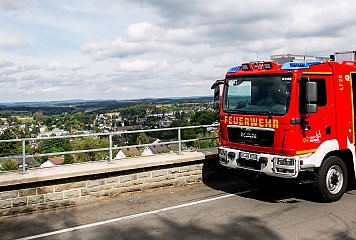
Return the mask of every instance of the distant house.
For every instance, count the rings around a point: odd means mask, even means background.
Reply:
[[[126,158],[126,155],[124,154],[122,150],[121,150],[116,154],[115,159],[121,159]]]
[[[38,167],[41,165],[32,157],[26,157],[25,160],[25,164],[26,168],[33,168]],[[18,164],[20,168],[22,167],[23,159],[21,158],[15,158],[18,163]]]
[[[153,153],[154,154],[158,154],[167,153],[168,151],[168,149],[166,145],[153,145],[149,147]]]
[[[68,135],[69,132],[64,130],[58,129],[60,128],[55,128],[51,131],[49,132],[45,132],[42,127],[40,131],[39,137],[44,137],[59,136]]]
[[[51,162],[47,160],[47,161],[40,165],[40,168],[43,168],[52,167],[56,165]]]
[[[135,126],[119,126],[115,128],[115,131],[124,132],[128,131],[135,128]]]
[[[64,164],[64,156],[60,156],[58,157],[53,157],[48,159],[48,161],[49,161],[56,165],[60,165]]]
[[[129,148],[125,148],[120,150],[116,156],[115,159],[120,159],[128,157],[132,157],[141,156],[141,155],[140,151],[136,148],[135,147],[131,147]]]
[[[163,142],[161,140],[157,138],[149,137],[149,142],[152,144],[159,144],[157,143]]]
[[[151,147],[145,147],[145,148],[141,154],[141,156],[150,156],[154,155],[153,151],[149,148]]]
[[[30,140],[29,143],[30,148],[36,149],[39,148],[39,142],[35,140]]]
[[[4,132],[7,128],[6,126],[0,126],[0,134],[3,134]]]
[[[43,126],[41,127],[40,128],[40,133],[45,133],[46,132],[46,128],[47,127]]]
[[[43,168],[48,167],[52,167],[57,165],[61,165],[64,164],[64,156],[60,156],[58,157],[54,157],[50,158],[39,167]]]
[[[166,127],[170,127],[170,126],[172,122],[171,120],[165,119],[166,120],[162,120],[159,122],[159,126],[162,128]]]
[[[131,155],[133,157],[137,156],[141,156],[141,154],[139,150],[135,147],[132,147],[123,149],[122,150],[126,157],[129,155]]]

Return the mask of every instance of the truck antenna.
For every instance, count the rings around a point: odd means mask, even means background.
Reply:
[[[304,62],[306,59],[306,57],[308,50],[310,42],[310,39],[309,39],[307,44],[305,53],[304,58]]]
[[[267,60],[267,51],[265,46],[265,54],[264,59]]]

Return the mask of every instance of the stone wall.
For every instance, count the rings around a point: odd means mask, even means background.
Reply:
[[[213,159],[206,159],[187,163],[181,163],[177,164],[124,171],[113,172],[105,174],[100,174],[88,176],[31,183],[0,187],[0,216],[6,216],[66,207],[86,204],[107,196],[114,197],[120,194],[124,193],[169,186],[180,186],[193,183],[200,182],[206,177],[215,171],[211,166],[216,166],[216,164],[212,164]]]

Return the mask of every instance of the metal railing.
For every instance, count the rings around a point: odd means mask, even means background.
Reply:
[[[26,172],[26,158],[31,157],[45,157],[61,155],[74,154],[83,153],[98,152],[109,151],[109,157],[108,162],[112,164],[113,158],[113,151],[127,148],[142,147],[146,147],[158,145],[163,145],[178,144],[178,154],[181,155],[182,153],[182,143],[213,139],[217,139],[217,137],[208,137],[188,139],[182,140],[182,130],[188,129],[205,128],[217,128],[219,124],[213,124],[211,125],[206,125],[190,126],[169,128],[151,129],[143,130],[121,131],[117,132],[101,133],[86,134],[74,135],[56,136],[50,137],[28,138],[16,139],[4,140],[0,140],[0,143],[22,142],[22,155],[15,155],[3,157],[0,157],[0,160],[7,160],[17,158],[22,158],[21,174]],[[36,154],[26,154],[26,141],[37,141],[55,139],[61,139],[91,137],[101,137],[106,135],[109,139],[109,146],[105,148],[90,149],[70,151],[56,152]],[[177,140],[164,142],[155,143],[147,144],[142,144],[119,146],[113,146],[113,136],[120,136],[125,134],[144,133],[149,132],[172,131],[176,130],[178,131]]]

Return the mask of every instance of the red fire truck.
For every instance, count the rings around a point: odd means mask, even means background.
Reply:
[[[344,52],[331,55],[331,59],[316,58],[311,61],[296,61],[297,57],[290,55],[280,55],[268,61],[250,62],[229,69],[224,80],[217,80],[212,87],[215,91],[214,96],[215,104],[220,110],[219,143],[219,159],[221,164],[227,167],[277,177],[298,179],[306,176],[310,177],[323,201],[331,202],[339,200],[345,192],[348,183],[354,182],[356,170],[354,105],[356,101],[356,95],[352,80],[356,78],[356,69],[355,52]],[[220,100],[220,85],[223,85],[223,92]]]

